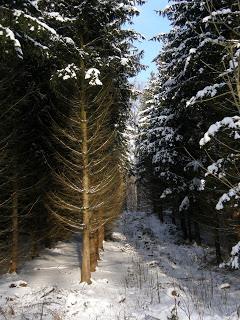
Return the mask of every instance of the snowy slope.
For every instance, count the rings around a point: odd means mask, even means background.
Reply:
[[[213,267],[205,260],[207,248],[194,247],[177,243],[173,235],[173,225],[161,225],[156,217],[142,213],[125,213],[120,222],[118,230],[114,234],[113,241],[105,243],[105,250],[96,273],[93,274],[93,285],[80,284],[79,256],[80,246],[77,238],[71,242],[60,242],[53,250],[44,250],[40,258],[27,263],[18,275],[5,275],[0,280],[0,319],[49,319],[94,320],[152,320],[156,319],[165,320],[170,319],[191,320],[221,320],[225,319],[236,320],[240,311],[240,293],[239,272],[227,272]]]

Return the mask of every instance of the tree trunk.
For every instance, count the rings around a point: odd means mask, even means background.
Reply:
[[[105,236],[104,224],[103,217],[103,213],[102,209],[99,209],[99,222],[98,239],[98,243],[99,249],[104,250],[103,245],[103,243]]]
[[[89,223],[90,223],[89,200],[89,182],[88,159],[88,144],[87,123],[87,119],[86,112],[84,106],[85,102],[83,97],[81,97],[81,120],[82,142],[82,149],[83,171],[83,223],[84,227],[83,232],[82,255],[81,279],[81,282],[85,282],[89,284],[91,283],[90,262],[90,227]]]
[[[187,212],[187,222],[188,234],[188,238],[191,243],[193,241],[192,234],[192,227],[191,216],[190,212]]]
[[[14,191],[12,194],[11,199],[12,197],[12,241],[11,256],[11,260],[10,265],[9,272],[12,273],[17,271],[18,259],[18,242],[19,230],[18,223],[19,225],[18,214],[18,190],[16,177],[13,184]]]
[[[217,264],[219,264],[223,261],[222,258],[221,251],[220,240],[219,233],[218,229],[215,229],[214,232],[215,249],[216,253],[216,258]]]
[[[33,259],[38,256],[38,246],[36,232],[37,231],[33,232],[32,231],[31,238],[31,243],[30,258]]]
[[[96,257],[96,261],[99,261],[100,260],[99,245],[99,229],[96,231],[95,238],[96,236],[95,243]]]
[[[194,222],[194,226],[195,236],[195,240],[198,245],[201,245],[201,238],[199,225],[195,220]]]
[[[92,234],[91,233],[90,240],[90,270],[91,272],[95,272],[96,270],[97,263],[97,259],[96,242],[96,233]]]
[[[185,213],[183,212],[181,212],[181,217],[180,219],[181,223],[181,227],[183,234],[183,239],[186,240],[187,240],[188,237],[186,224]]]
[[[176,215],[175,208],[172,208],[171,213],[171,218],[172,224],[176,225]]]
[[[161,223],[164,223],[164,219],[163,210],[162,206],[160,206],[158,205],[157,207],[159,219],[160,219]]]
[[[217,264],[219,264],[223,261],[222,259],[221,248],[219,232],[219,227],[220,223],[219,220],[219,216],[218,212],[215,212],[216,226],[214,230],[214,240],[215,244],[216,258]]]

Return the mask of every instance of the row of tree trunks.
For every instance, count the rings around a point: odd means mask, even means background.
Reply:
[[[97,222],[98,226],[97,230],[93,233],[91,234],[90,239],[90,266],[91,272],[95,272],[98,262],[100,259],[100,250],[103,250],[103,244],[105,233],[104,227],[103,214],[103,213],[101,208],[98,212],[97,217],[98,215],[98,220]]]
[[[15,191],[12,195],[12,238],[11,255],[11,259],[9,269],[9,273],[17,272],[18,262],[18,254],[19,248],[18,250],[19,232],[19,224],[18,201],[18,195],[17,188],[15,185]],[[100,209],[99,214],[99,225],[98,229],[94,233],[89,236],[90,267],[90,271],[93,272],[96,270],[97,263],[100,259],[100,250],[103,250],[104,232],[104,226],[102,216],[102,212]],[[38,255],[38,251],[35,233],[33,232],[31,235],[31,248],[30,257],[33,258]],[[88,237],[88,233],[85,232],[85,238]],[[85,243],[86,245],[86,238]]]
[[[191,243],[194,239],[198,245],[201,245],[201,239],[200,230],[198,222],[194,221],[192,221],[191,213],[187,211],[186,213],[181,213],[180,223],[182,232],[183,232],[183,236],[184,240],[189,240]],[[216,222],[215,220],[216,225],[214,229],[214,243],[216,254],[216,260],[218,264],[222,262],[222,257],[220,241],[219,230],[219,225],[218,216],[216,213]],[[194,233],[192,232],[192,228],[194,228]]]
[[[180,221],[181,229],[183,233],[183,236],[184,240],[188,240],[191,242],[196,241],[197,245],[201,245],[201,241],[200,230],[198,222],[194,221],[193,222],[192,215],[188,210],[186,213],[182,212],[181,213]]]

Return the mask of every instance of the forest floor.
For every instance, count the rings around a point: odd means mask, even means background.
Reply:
[[[240,290],[239,271],[231,272],[214,267],[212,262],[213,256],[213,250],[207,247],[191,246],[183,243],[176,236],[176,231],[174,226],[166,224],[161,225],[155,216],[142,213],[125,213],[121,219],[112,240],[104,243],[105,249],[96,272],[92,274],[93,283],[89,285],[79,283],[80,274],[79,265],[79,259],[80,245],[77,239],[67,242],[59,242],[54,249],[45,249],[40,257],[25,264],[18,274],[12,275],[5,275],[0,278],[0,319],[8,320],[12,319],[71,320],[204,320],[235,320],[240,319]]]

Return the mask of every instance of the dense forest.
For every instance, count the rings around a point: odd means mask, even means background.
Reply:
[[[224,0],[214,1],[176,1],[158,14],[167,16],[171,23],[171,31],[166,34],[159,34],[154,38],[163,42],[163,49],[156,58],[158,72],[153,75],[143,95],[139,117],[139,136],[137,140],[137,165],[136,172],[139,184],[145,186],[145,191],[161,221],[169,218],[180,226],[184,239],[200,244],[206,240],[215,245],[217,262],[221,262],[225,253],[229,254],[233,245],[237,245],[233,249],[234,256],[239,250],[240,231],[239,194],[239,139],[240,119],[239,115],[240,99],[240,2]],[[229,264],[235,267],[239,266],[239,257],[233,257]]]
[[[141,53],[137,52],[132,43],[141,36],[134,31],[121,28],[124,24],[129,23],[138,12],[131,1],[126,0],[120,4],[116,1],[52,1],[44,0],[38,1],[1,1],[0,12],[0,45],[1,59],[0,65],[1,83],[0,87],[1,115],[1,215],[0,219],[1,237],[1,266],[13,273],[25,259],[36,257],[43,246],[51,246],[58,240],[66,238],[72,233],[82,232],[83,238],[82,281],[90,282],[90,271],[95,269],[98,252],[104,238],[104,231],[121,212],[124,196],[127,163],[125,138],[123,136],[129,112],[132,88],[127,79],[133,76],[142,68],[140,61]]]
[[[156,35],[151,41],[161,41],[163,47],[156,58],[157,72],[152,75],[145,89],[140,92],[134,89],[131,79],[145,67],[141,62],[143,53],[135,48],[136,41],[141,41],[144,37],[131,28],[132,20],[139,12],[135,6],[142,5],[146,1],[86,0],[2,0],[0,7],[0,103],[2,111],[0,117],[0,204],[1,208],[0,227],[1,272],[16,272],[25,261],[37,257],[41,249],[53,246],[58,240],[65,240],[76,234],[82,234],[82,252],[81,281],[91,283],[91,272],[95,271],[104,238],[124,208],[129,175],[136,181],[138,192],[138,211],[142,210],[142,205],[147,203],[159,217],[159,224],[170,220],[181,229],[184,240],[200,245],[204,242],[215,246],[218,264],[233,252],[228,266],[239,268],[240,232],[239,193],[240,189],[239,157],[240,119],[240,0],[185,0],[173,0],[166,9],[156,12],[170,19],[171,29],[169,33]],[[134,98],[140,100],[138,114],[133,120],[131,110]],[[129,136],[135,136],[134,158],[129,157]]]

